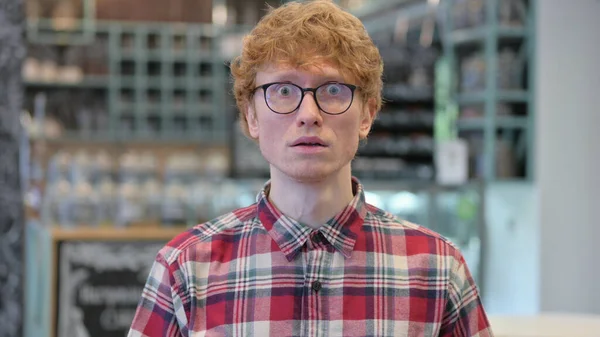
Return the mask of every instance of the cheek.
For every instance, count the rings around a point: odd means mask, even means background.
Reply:
[[[281,136],[284,132],[286,128],[281,121],[279,121],[269,118],[265,118],[263,117],[260,122],[260,136],[264,139],[274,139]]]
[[[345,144],[349,146],[355,143],[359,144],[358,143],[359,137],[359,123],[357,119],[353,118],[348,118],[343,120],[341,119],[337,129],[338,131],[338,139],[343,140]]]
[[[279,121],[267,118],[263,118],[260,122],[259,135],[259,141],[260,147],[262,151],[272,152],[284,142],[285,137],[285,133],[287,129],[287,125]]]

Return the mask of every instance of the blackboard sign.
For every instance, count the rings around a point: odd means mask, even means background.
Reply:
[[[136,308],[151,267],[157,253],[166,242],[135,240],[137,241],[59,241],[58,246],[58,271],[57,336],[64,337],[122,337],[126,335],[133,319]]]

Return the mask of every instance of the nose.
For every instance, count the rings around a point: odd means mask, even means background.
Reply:
[[[310,126],[314,125],[321,126],[323,121],[322,115],[320,110],[315,101],[313,93],[308,92],[304,94],[304,97],[296,115],[297,123],[298,126]]]

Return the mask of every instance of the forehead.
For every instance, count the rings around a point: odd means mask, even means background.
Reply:
[[[261,67],[257,73],[256,78],[256,83],[261,84],[278,81],[290,81],[299,84],[311,84],[328,81],[339,81],[354,84],[354,79],[345,72],[341,71],[338,67],[330,63],[325,63],[320,63],[297,67],[283,63],[269,63]]]

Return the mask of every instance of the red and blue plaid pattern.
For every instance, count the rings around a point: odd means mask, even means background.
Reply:
[[[254,336],[258,337],[307,336],[459,336],[493,336],[476,287],[462,255],[452,243],[432,231],[402,220],[365,202],[362,185],[354,180],[356,194],[351,203],[339,214],[316,231],[282,214],[267,198],[268,186],[260,193],[257,203],[196,226],[175,238],[159,252],[146,284],[129,336]]]

